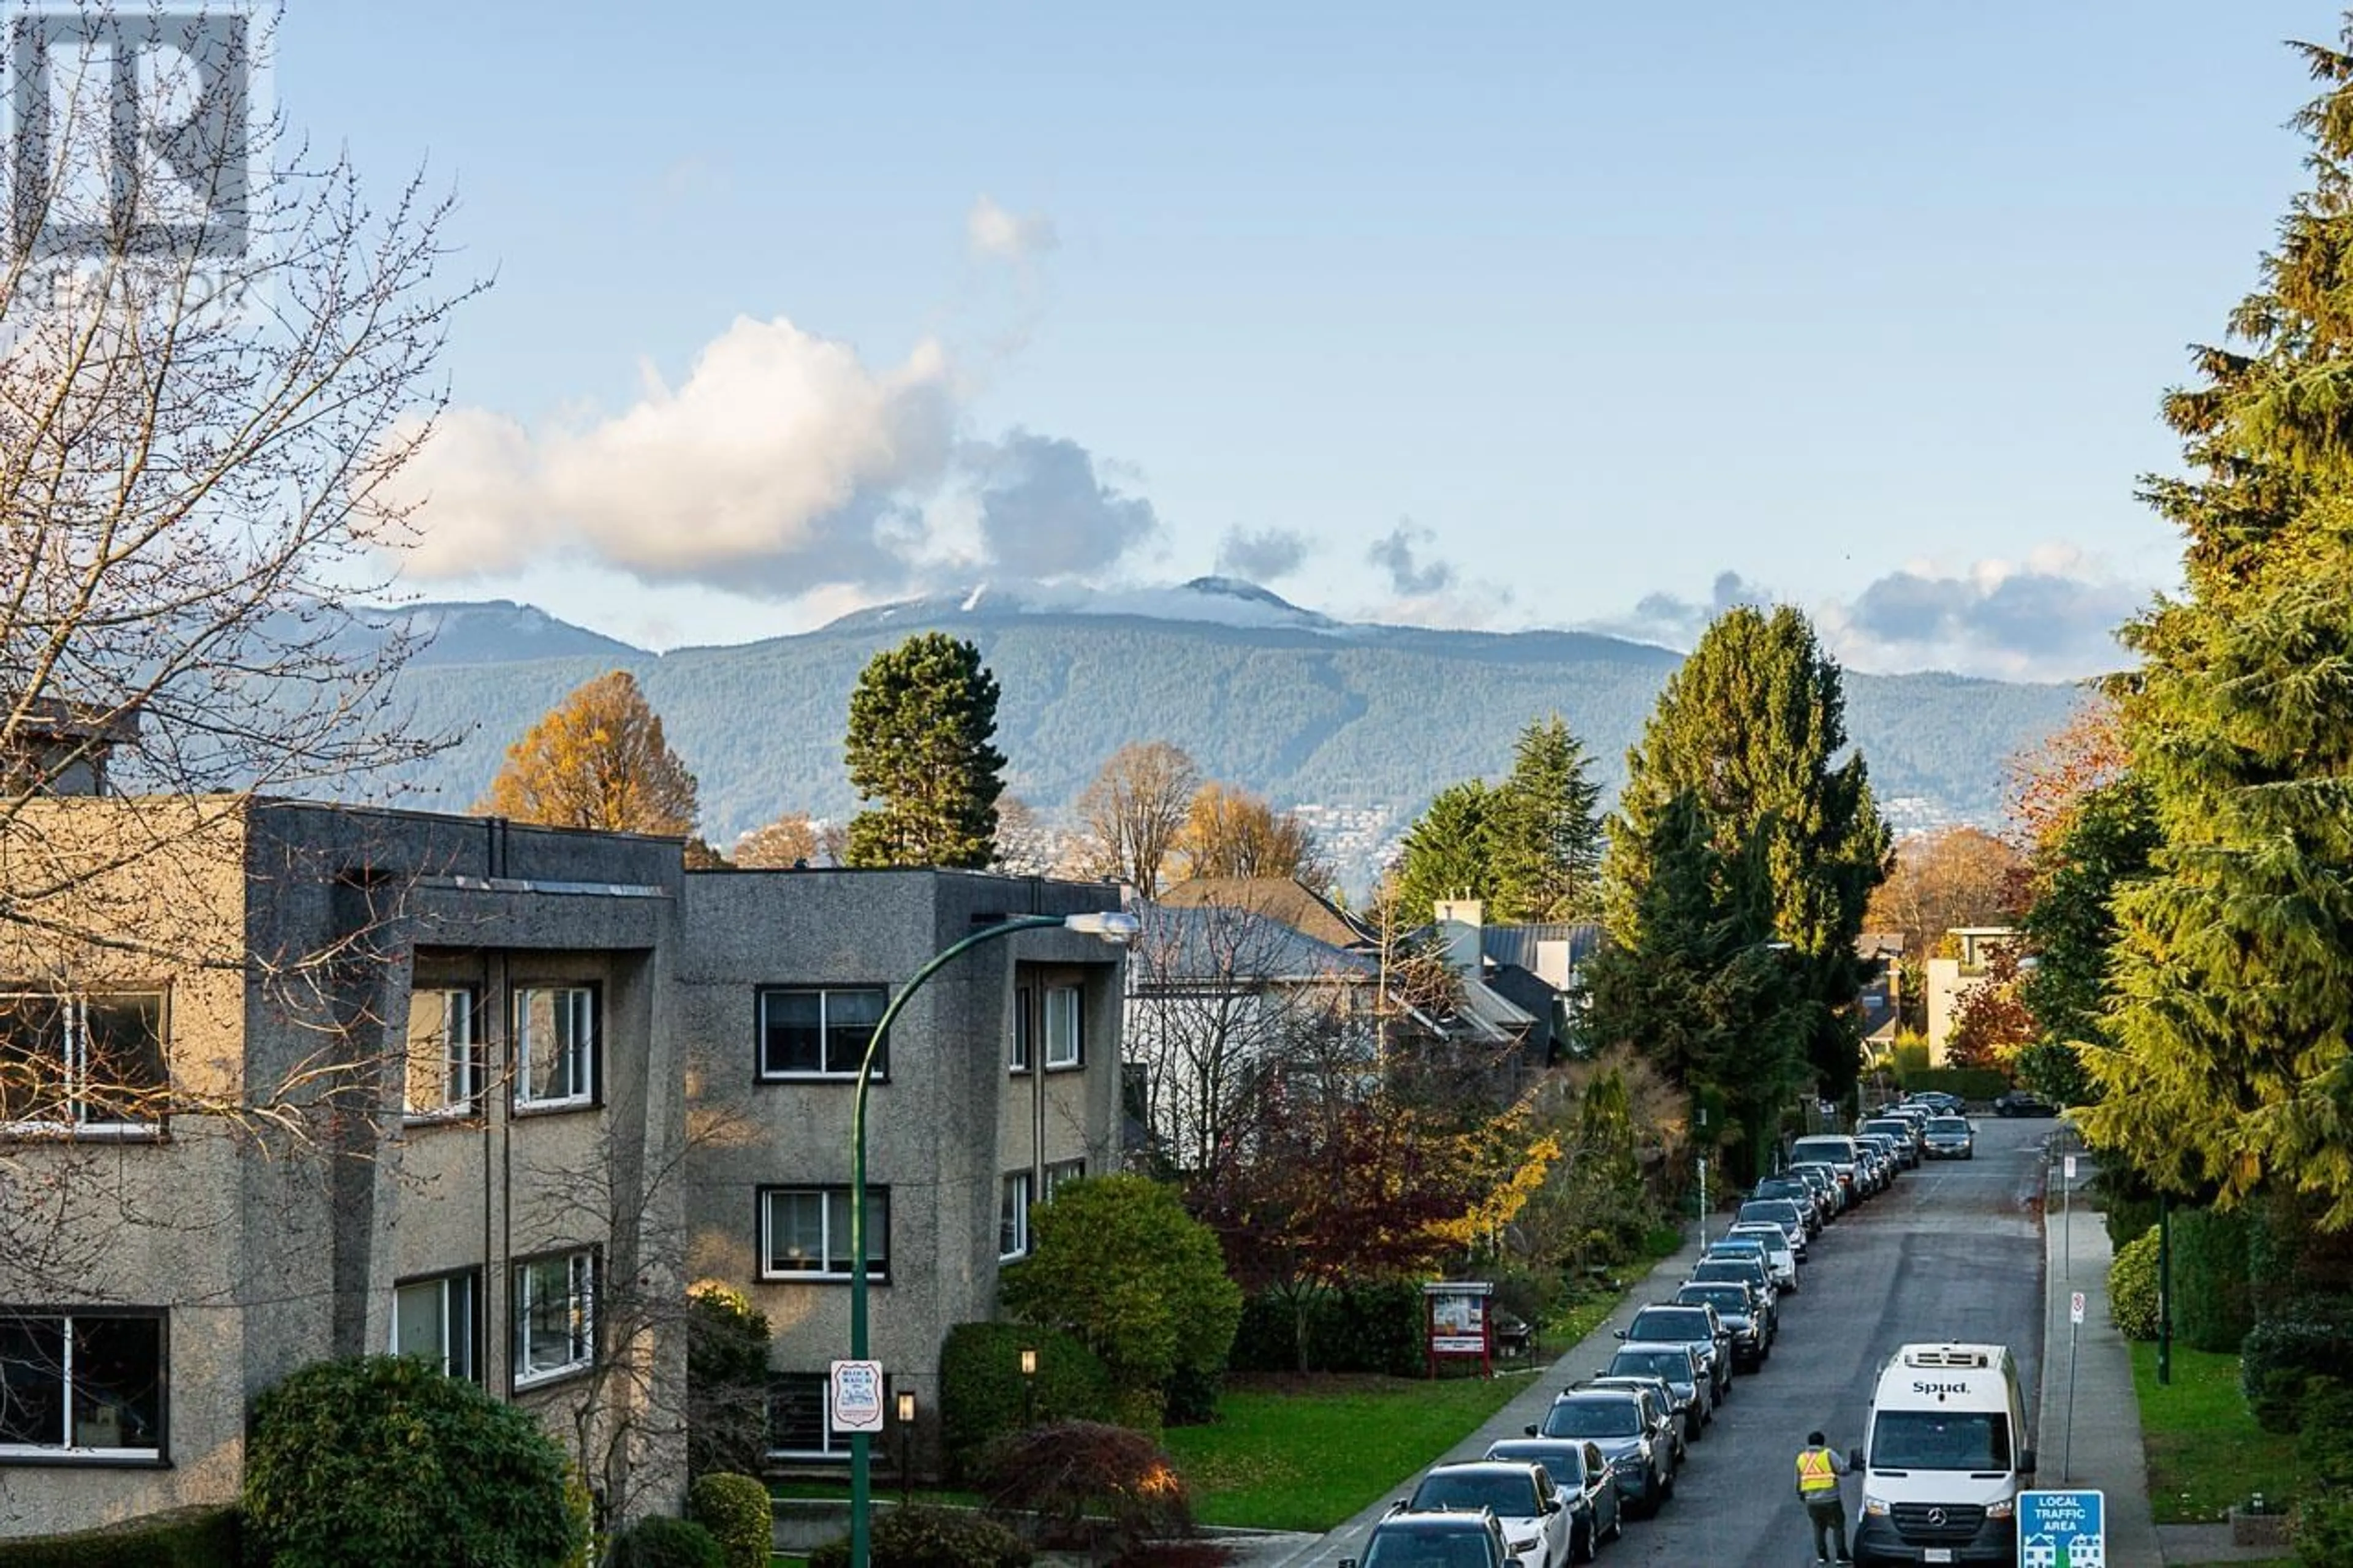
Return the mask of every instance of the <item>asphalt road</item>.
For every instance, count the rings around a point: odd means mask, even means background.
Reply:
[[[1794,1495],[1794,1458],[1809,1430],[1820,1427],[1841,1450],[1861,1444],[1873,1382],[1884,1358],[1904,1342],[1946,1340],[2007,1342],[2017,1355],[2030,1414],[2035,1407],[2044,1325],[2043,1255],[2034,1202],[2041,1190],[2041,1143],[2052,1123],[2039,1120],[1980,1118],[1974,1161],[1928,1163],[1902,1175],[1893,1188],[1830,1226],[1813,1244],[1795,1297],[1784,1300],[1779,1340],[1761,1372],[1739,1377],[1704,1440],[1694,1445],[1672,1501],[1654,1519],[1629,1523],[1622,1542],[1602,1548],[1601,1563],[1776,1568],[1813,1562],[1810,1531]],[[1850,1521],[1860,1505],[1859,1483],[1850,1479],[1844,1489]]]

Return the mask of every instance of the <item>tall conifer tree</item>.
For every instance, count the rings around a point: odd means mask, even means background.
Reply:
[[[2185,535],[2186,595],[2162,600],[2126,629],[2143,668],[2122,706],[2126,740],[2160,836],[2152,873],[2117,895],[2111,1049],[2090,1052],[2087,1063],[2106,1097],[2085,1119],[2087,1135],[2178,1190],[2216,1183],[2226,1203],[2269,1186],[2304,1190],[2323,1201],[2329,1227],[2353,1226],[2353,54],[2320,45],[2297,45],[2323,90],[2295,121],[2311,143],[2312,188],[2294,198],[2255,288],[2229,317],[2230,345],[2197,351],[2198,383],[2168,395],[2164,415],[2182,440],[2189,475],[2148,482],[2147,496]]]
[[[986,868],[993,857],[1005,757],[992,746],[999,689],[974,644],[934,632],[921,634],[876,655],[862,670],[850,700],[846,751],[851,782],[863,800],[878,803],[851,818],[844,859],[849,866]]]
[[[1873,799],[1863,758],[1848,752],[1840,666],[1820,648],[1810,623],[1796,609],[1738,606],[1716,619],[1667,685],[1630,763],[1604,864],[1604,914],[1614,941],[1634,947],[1643,928],[1642,902],[1653,876],[1662,824],[1680,801],[1706,824],[1710,845],[1725,865],[1725,885],[1741,890],[1743,921],[1757,942],[1785,942],[1803,1023],[1805,1055],[1824,1093],[1844,1095],[1860,1068],[1853,1006],[1863,970],[1854,948],[1871,891],[1885,875],[1890,837]]]

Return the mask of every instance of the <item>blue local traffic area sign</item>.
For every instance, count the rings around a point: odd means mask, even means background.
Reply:
[[[2094,1489],[2078,1490],[2027,1490],[2018,1495],[2019,1568],[2106,1568],[2103,1492]]]

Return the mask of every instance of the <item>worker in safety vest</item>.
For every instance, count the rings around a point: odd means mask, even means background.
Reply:
[[[1851,1563],[1843,1507],[1839,1489],[1839,1478],[1849,1471],[1844,1458],[1826,1446],[1825,1435],[1818,1430],[1808,1434],[1807,1446],[1796,1458],[1797,1493],[1806,1509],[1812,1528],[1817,1563]],[[1830,1543],[1836,1541],[1835,1557],[1831,1553]]]

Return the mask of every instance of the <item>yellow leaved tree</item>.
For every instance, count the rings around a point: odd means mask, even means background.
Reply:
[[[616,669],[580,687],[547,713],[514,745],[477,812],[548,826],[671,836],[691,835],[698,816],[697,780],[666,742],[662,726],[629,672]]]

